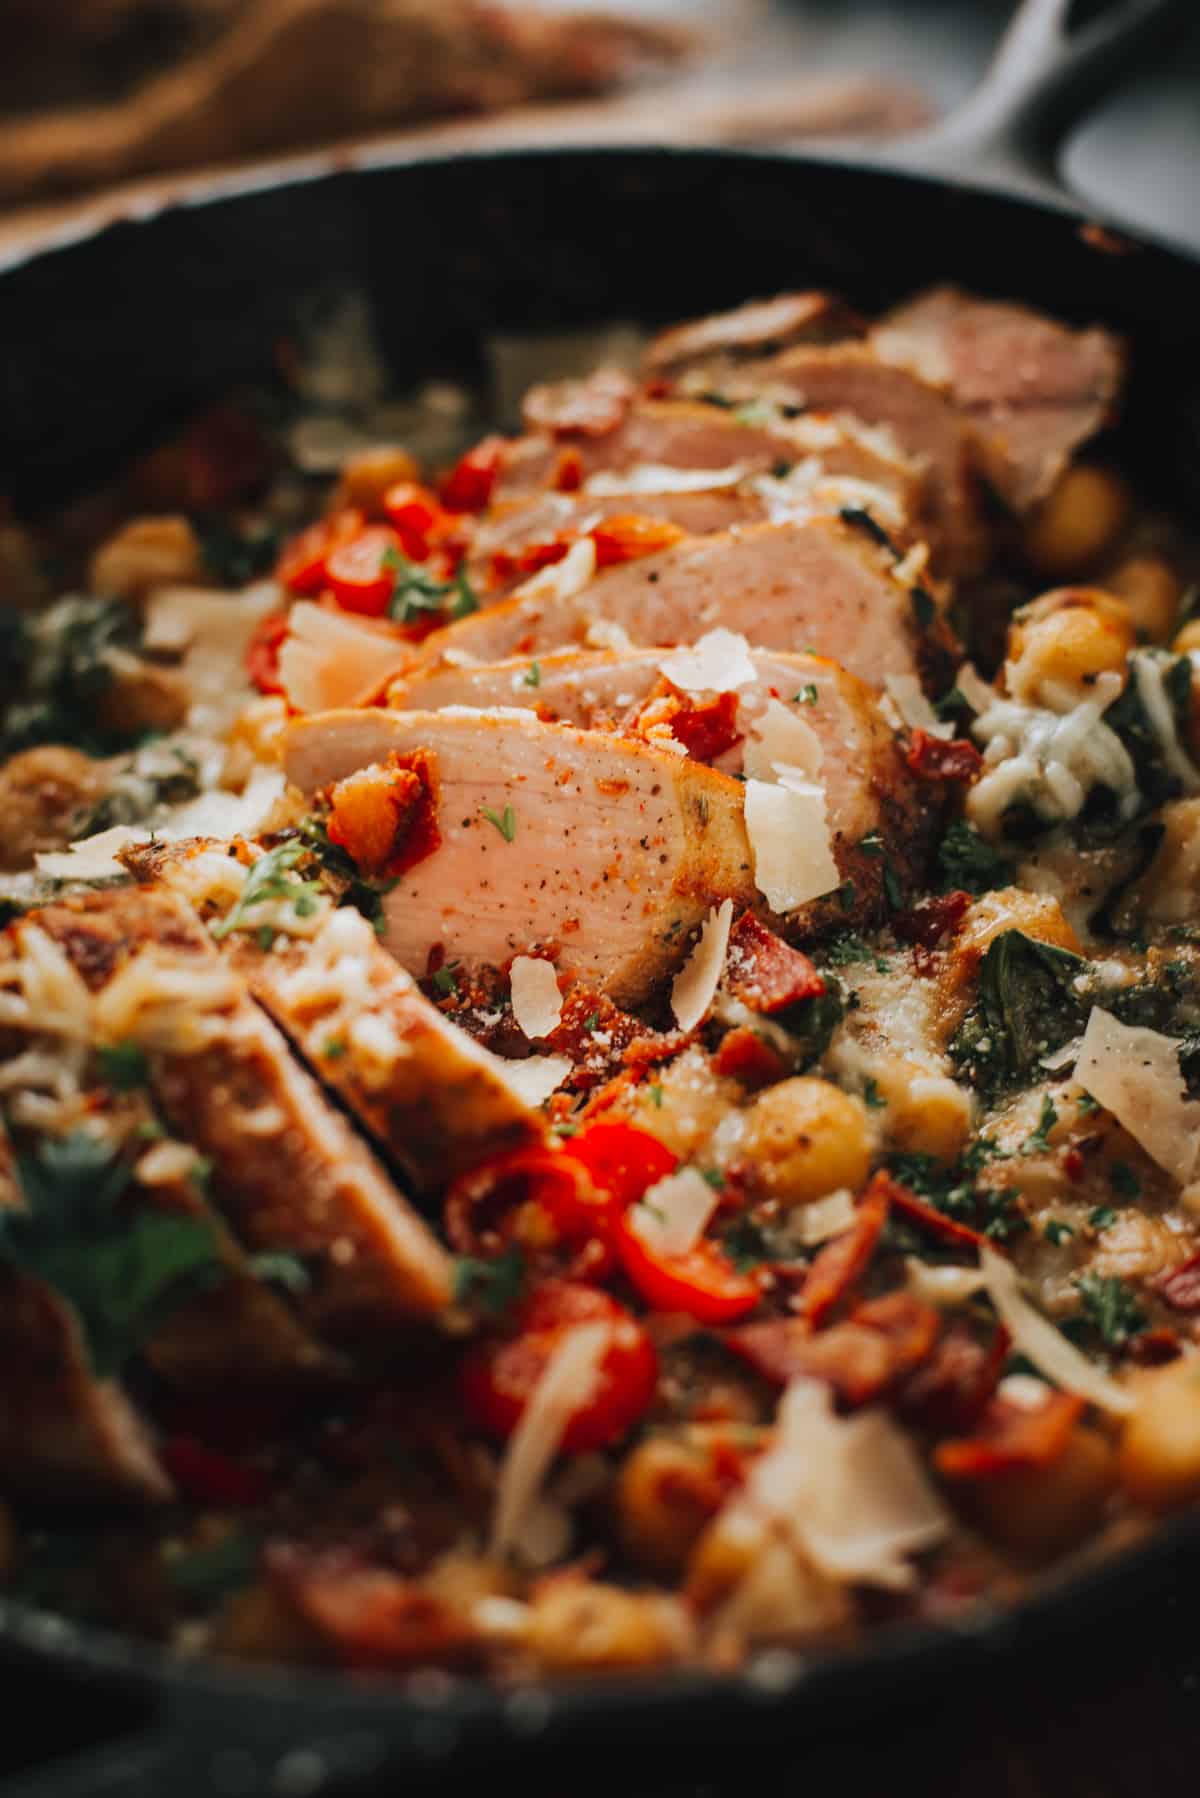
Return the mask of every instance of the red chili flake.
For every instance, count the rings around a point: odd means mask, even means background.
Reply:
[[[752,913],[746,912],[737,920],[730,933],[724,978],[725,986],[730,995],[756,1012],[768,1015],[806,1000],[822,996],[826,990],[826,983],[809,958],[789,945],[755,918]]]
[[[737,728],[738,698],[734,692],[721,693],[703,704],[691,701],[682,704],[669,721],[672,735],[685,746],[689,755],[695,760],[711,763],[741,740],[742,734]]]
[[[949,1242],[966,1246],[987,1246],[987,1238],[977,1231],[955,1219],[920,1198],[908,1188],[882,1172],[876,1175],[876,1182],[886,1182],[892,1208],[910,1222]]]
[[[750,1091],[756,1091],[781,1079],[788,1072],[782,1057],[751,1028],[742,1026],[726,1032],[713,1059],[713,1069],[719,1076],[736,1079]]]
[[[956,933],[967,910],[973,902],[970,894],[965,891],[957,890],[946,894],[928,898],[909,910],[896,913],[891,920],[893,930],[899,939],[929,950],[934,949],[944,937]]]
[[[577,435],[595,438],[610,434],[622,424],[636,396],[636,386],[629,376],[616,369],[601,369],[584,378],[574,378],[533,386],[526,395],[522,407],[523,421],[530,431],[545,431],[555,436]]]
[[[917,727],[913,732],[905,757],[908,767],[918,778],[932,781],[971,782],[977,777],[982,767],[982,757],[975,745],[965,739],[945,740]]]
[[[1084,1400],[1068,1393],[1051,1392],[1040,1406],[1032,1410],[998,1397],[989,1402],[976,1433],[969,1437],[942,1441],[933,1451],[938,1470],[946,1477],[968,1479],[985,1478],[1022,1469],[1047,1467],[1057,1460],[1067,1447],[1073,1429],[1084,1408]]]
[[[1153,1291],[1174,1310],[1186,1314],[1200,1313],[1200,1254],[1196,1254],[1180,1264],[1153,1277],[1148,1283]]]
[[[812,1329],[817,1329],[846,1297],[869,1264],[887,1219],[891,1203],[888,1177],[876,1175],[857,1203],[855,1221],[848,1229],[824,1245],[812,1263],[803,1287],[793,1302],[800,1320]]]

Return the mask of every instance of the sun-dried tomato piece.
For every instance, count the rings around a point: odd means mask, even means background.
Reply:
[[[330,841],[346,851],[361,872],[370,877],[396,878],[432,853],[442,841],[437,821],[438,778],[435,752],[422,749],[402,753],[392,752],[386,761],[355,772],[334,786],[329,793],[330,808],[326,827]]]
[[[749,1090],[754,1091],[778,1081],[786,1074],[787,1068],[780,1054],[749,1027],[740,1026],[725,1033],[713,1059],[713,1070],[720,1076],[736,1079]]]
[[[769,1015],[826,993],[826,983],[809,958],[786,943],[747,911],[737,920],[730,933],[723,984],[731,995],[754,1011]]]
[[[735,693],[729,692],[716,695],[703,703],[687,699],[669,720],[672,735],[685,746],[690,756],[695,760],[710,763],[740,742],[743,733],[738,728],[738,699]]]
[[[877,1180],[886,1181],[892,1208],[908,1221],[948,1242],[968,1246],[987,1246],[987,1238],[977,1231],[955,1219],[920,1198],[904,1185],[882,1173],[876,1176]]]
[[[1072,1431],[1083,1410],[1085,1401],[1075,1395],[1051,1391],[1043,1403],[1032,1409],[997,1396],[990,1401],[973,1436],[940,1442],[933,1455],[938,1469],[945,1477],[965,1479],[985,1478],[1017,1470],[1050,1466],[1065,1451]]]
[[[814,1259],[802,1288],[793,1303],[800,1319],[812,1329],[819,1328],[851,1291],[868,1266],[888,1217],[891,1202],[887,1175],[875,1175],[858,1202],[854,1224],[825,1244]]]
[[[1164,1365],[1178,1358],[1183,1350],[1178,1333],[1168,1325],[1155,1328],[1143,1331],[1130,1340],[1126,1348],[1127,1357],[1139,1365],[1148,1366]]]
[[[957,890],[946,894],[927,898],[911,909],[894,914],[891,921],[894,932],[900,940],[931,950],[937,946],[944,937],[955,934],[961,925],[965,913],[972,903],[972,896],[966,891]]]
[[[560,450],[547,484],[554,490],[562,493],[577,492],[582,487],[584,476],[584,467],[582,455],[575,445],[567,445]]]
[[[971,782],[978,776],[983,764],[979,750],[967,739],[944,740],[918,727],[913,730],[905,758],[908,767],[918,778],[931,781]]]
[[[534,386],[526,394],[522,408],[523,423],[532,431],[545,431],[555,436],[601,437],[614,431],[621,425],[636,396],[636,385],[628,375],[617,369],[599,369],[587,377],[566,379]]]
[[[1149,1281],[1150,1288],[1174,1310],[1186,1314],[1200,1313],[1200,1254],[1196,1254],[1178,1265],[1155,1276]]]

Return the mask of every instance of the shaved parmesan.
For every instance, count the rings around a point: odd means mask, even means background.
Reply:
[[[746,1502],[787,1530],[811,1564],[829,1577],[901,1590],[911,1587],[915,1577],[907,1558],[936,1544],[949,1533],[950,1518],[930,1485],[909,1440],[883,1411],[863,1411],[846,1420],[835,1415],[827,1386],[801,1378],[790,1383],[779,1405],[775,1445],[753,1465],[746,1485]]]
[[[553,601],[565,602],[581,591],[590,581],[596,570],[596,546],[591,536],[583,536],[576,541],[561,560],[540,570],[512,591],[511,600]]]
[[[496,1557],[508,1556],[519,1544],[523,1528],[540,1495],[541,1488],[573,1416],[590,1402],[611,1338],[611,1325],[605,1322],[583,1323],[567,1331],[546,1362],[511,1438],[500,1473],[489,1550]]]
[[[40,874],[55,880],[95,881],[126,875],[127,871],[115,858],[118,851],[146,840],[147,831],[129,826],[117,826],[74,842],[66,851],[35,854],[35,864]]]
[[[903,724],[911,730],[920,729],[932,735],[949,740],[954,734],[953,721],[939,720],[928,700],[916,676],[903,674],[887,674],[884,681],[889,696],[893,702]]]
[[[530,1056],[523,1060],[506,1060],[497,1056],[493,1059],[505,1082],[518,1099],[530,1107],[537,1107],[555,1091],[572,1071],[574,1065],[569,1057],[562,1055]]]
[[[361,620],[302,600],[291,609],[288,634],[279,655],[279,676],[290,705],[298,711],[313,712],[365,703],[389,680],[405,671],[413,659],[411,646]]]
[[[984,1275],[977,1269],[927,1263],[915,1257],[906,1257],[905,1264],[907,1290],[917,1299],[938,1306],[952,1306],[968,1300],[984,1288],[986,1283]]]
[[[783,914],[840,886],[841,874],[833,857],[824,790],[812,782],[778,785],[748,778],[745,788],[745,823],[754,863],[754,879],[773,911]]]
[[[254,837],[266,826],[286,787],[286,778],[281,769],[258,765],[253,770],[241,796],[217,790],[203,794],[172,811],[168,825],[159,827],[156,833],[161,840],[171,841],[190,836],[228,838],[240,836]]]
[[[979,1264],[986,1289],[997,1314],[1011,1335],[1014,1351],[1025,1356],[1041,1374],[1057,1385],[1116,1415],[1128,1415],[1134,1407],[1131,1395],[1097,1367],[1024,1297],[1016,1269],[1005,1257],[985,1245],[979,1250]]]
[[[801,1246],[815,1246],[851,1227],[856,1220],[855,1196],[845,1187],[822,1198],[798,1207],[795,1212],[792,1233]]]
[[[554,964],[543,958],[519,956],[512,963],[510,975],[511,1002],[515,1020],[526,1037],[532,1039],[549,1036],[561,1021],[563,1001]]]
[[[672,986],[671,1003],[676,1022],[681,1030],[690,1031],[699,1024],[711,1006],[723,973],[733,913],[732,900],[726,898],[718,908],[711,909],[702,926],[700,938],[684,966],[675,977]]]
[[[1128,1026],[1098,1007],[1092,1008],[1076,1061],[1074,1078],[1104,1106],[1154,1161],[1182,1185],[1195,1177],[1200,1153],[1200,1102],[1188,1100],[1179,1064],[1179,1042],[1149,1028]]]
[[[746,638],[725,628],[719,628],[702,635],[693,646],[677,649],[661,657],[657,664],[660,670],[675,687],[687,693],[729,692],[755,681],[756,673]]]
[[[619,653],[626,653],[634,647],[631,639],[623,627],[617,622],[601,618],[592,620],[588,627],[585,637],[587,647]]]
[[[720,1199],[719,1192],[694,1168],[685,1168],[667,1176],[648,1189],[640,1201],[630,1209],[630,1223],[637,1235],[655,1252],[670,1256],[688,1254],[701,1239]]]
[[[666,465],[640,464],[627,469],[614,471],[600,470],[590,476],[583,486],[586,495],[606,498],[638,494],[669,494],[714,491],[736,487],[746,475],[746,468],[739,464],[718,468],[685,469]]]
[[[778,699],[771,697],[765,710],[752,724],[744,753],[744,770],[747,778],[768,781],[774,778],[784,785],[795,785],[815,779],[823,765],[823,750],[820,740],[807,722]]]

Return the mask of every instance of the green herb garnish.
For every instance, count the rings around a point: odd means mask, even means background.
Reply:
[[[521,1250],[514,1247],[493,1260],[460,1255],[454,1263],[454,1296],[457,1303],[470,1304],[492,1316],[499,1316],[521,1295],[526,1275],[526,1262]]]
[[[123,1092],[133,1090],[146,1084],[149,1071],[146,1053],[138,1043],[125,1041],[112,1045],[102,1046],[97,1051],[97,1058],[101,1074],[110,1087]]]
[[[965,890],[975,895],[1011,884],[1014,871],[1012,864],[996,853],[979,832],[963,820],[953,822],[943,837],[937,852],[943,888],[947,890]]]
[[[515,811],[511,803],[506,805],[502,814],[498,814],[493,808],[480,807],[481,815],[496,828],[506,842],[511,844],[515,838],[517,827]]]
[[[1145,1316],[1134,1297],[1119,1277],[1104,1277],[1089,1272],[1074,1282],[1081,1301],[1080,1320],[1098,1335],[1105,1345],[1111,1348],[1120,1348],[1145,1327]]]
[[[1058,1113],[1048,1094],[1043,1096],[1038,1124],[1022,1145],[1022,1152],[1027,1154],[1046,1153],[1050,1150],[1049,1133],[1058,1120]]]
[[[258,857],[250,866],[239,898],[226,917],[210,927],[212,936],[220,941],[238,929],[258,929],[253,920],[247,920],[246,913],[256,905],[273,900],[289,902],[298,917],[311,916],[321,895],[320,883],[296,877],[290,872],[305,855],[305,844],[297,839],[292,839]]]

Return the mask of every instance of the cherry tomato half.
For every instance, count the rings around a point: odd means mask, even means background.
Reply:
[[[304,530],[286,544],[276,565],[275,576],[288,591],[298,596],[313,596],[326,586],[326,564],[330,553],[340,545],[350,541],[362,532],[366,524],[365,514],[356,508],[347,508],[332,514]]]
[[[618,1120],[600,1120],[589,1125],[577,1136],[564,1143],[563,1153],[583,1165],[595,1186],[608,1196],[613,1214],[618,1214],[642,1197],[649,1188],[674,1171],[678,1157],[653,1134]]]
[[[396,588],[396,566],[401,547],[396,532],[389,526],[371,526],[349,541],[333,549],[326,559],[326,581],[340,609],[360,615],[378,617],[385,613]]]
[[[493,435],[485,438],[465,454],[440,484],[441,503],[451,512],[477,512],[487,508],[499,475],[502,456],[508,442],[503,436]]]
[[[460,1372],[460,1392],[471,1419],[488,1434],[504,1440],[514,1431],[545,1368],[570,1331],[583,1324],[603,1322],[611,1326],[611,1335],[589,1398],[571,1415],[562,1439],[563,1452],[574,1454],[602,1448],[624,1436],[654,1401],[658,1376],[657,1356],[650,1338],[631,1314],[609,1296],[589,1286],[553,1281],[544,1283],[516,1313],[516,1335],[484,1342],[466,1356]]]
[[[447,1193],[443,1214],[446,1231],[453,1247],[461,1254],[495,1256],[514,1245],[541,1262],[549,1262],[571,1278],[602,1279],[614,1270],[615,1256],[607,1239],[607,1196],[595,1187],[584,1165],[559,1150],[536,1147],[517,1150],[460,1177]]]
[[[396,532],[404,554],[413,561],[425,562],[432,549],[458,529],[459,522],[455,515],[445,508],[432,490],[416,482],[401,481],[388,488],[383,499],[384,510]]]
[[[657,1250],[641,1237],[627,1213],[615,1222],[612,1240],[628,1278],[649,1307],[656,1310],[684,1312],[704,1324],[730,1322],[754,1309],[762,1295],[755,1278],[738,1270],[718,1243],[702,1239],[688,1253],[669,1255]]]

